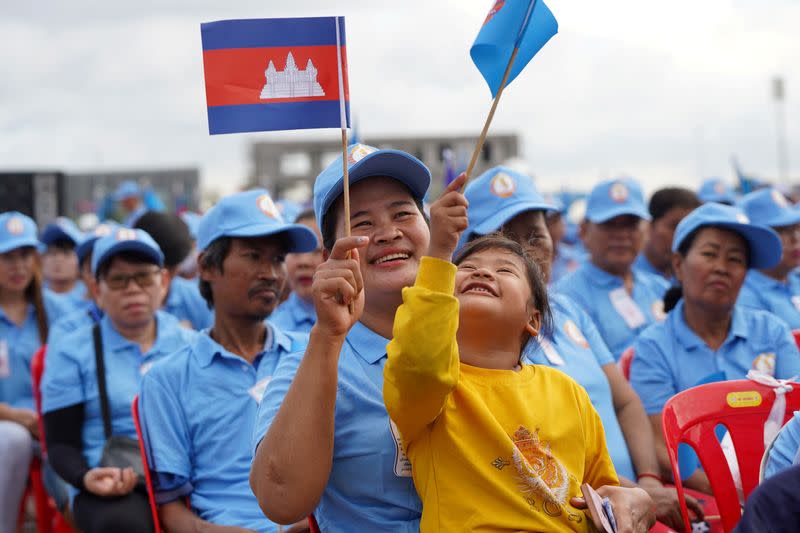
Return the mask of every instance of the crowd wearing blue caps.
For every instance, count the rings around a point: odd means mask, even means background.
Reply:
[[[406,152],[358,143],[347,147],[346,158],[351,190],[351,238],[344,238],[342,156],[330,163],[315,180],[310,211],[259,188],[226,196],[204,214],[154,215],[143,202],[144,189],[134,181],[122,183],[112,197],[126,212],[126,224],[105,221],[83,234],[71,220],[61,217],[41,227],[21,212],[0,212],[0,529],[15,527],[28,467],[39,437],[31,376],[32,355],[47,343],[45,372],[41,383],[44,436],[53,470],[69,485],[69,508],[81,531],[145,531],[153,527],[143,480],[130,469],[105,462],[108,441],[97,374],[97,333],[110,405],[111,435],[137,439],[130,404],[138,394],[143,445],[164,530],[225,526],[261,532],[279,531],[279,524],[293,524],[299,531],[312,512],[322,531],[419,531],[421,507],[399,431],[390,421],[383,399],[383,371],[395,313],[429,246],[430,232],[423,206],[432,178],[424,164]],[[603,423],[607,448],[623,486],[645,488],[666,527],[680,527],[676,492],[661,482],[667,471],[660,414],[671,396],[703,382],[742,379],[753,369],[783,380],[800,374],[800,354],[791,330],[800,328],[800,213],[777,188],[763,188],[740,197],[720,178],[706,180],[697,192],[672,187],[655,193],[648,206],[640,182],[626,177],[600,181],[588,194],[577,247],[565,243],[567,212],[557,198],[541,195],[534,178],[502,165],[473,178],[464,189],[469,224],[458,247],[482,235],[501,234],[525,246],[549,283],[553,328],[528,341],[521,364],[551,366],[566,373],[586,390]],[[800,461],[797,414],[768,451],[767,476],[777,475]],[[711,486],[695,460],[682,453],[682,470],[687,486],[711,493]],[[629,384],[616,363],[625,354],[632,359]],[[179,244],[170,228],[176,219],[188,234]],[[701,504],[689,497],[689,506],[701,516]]]

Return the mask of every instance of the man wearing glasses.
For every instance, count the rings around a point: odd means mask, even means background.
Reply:
[[[49,347],[41,386],[46,438],[49,457],[55,471],[70,484],[73,513],[79,529],[85,533],[114,531],[115,533],[153,531],[146,492],[133,469],[100,465],[107,438],[98,383],[97,361],[102,359],[109,407],[110,435],[136,439],[136,432],[130,409],[132,400],[139,391],[142,377],[156,360],[175,353],[191,341],[196,334],[180,326],[176,318],[158,309],[163,299],[166,276],[163,266],[163,254],[151,237],[143,231],[121,228],[95,242],[91,265],[96,281],[92,287],[98,306],[106,313],[95,325],[85,326],[61,338],[58,344]]]

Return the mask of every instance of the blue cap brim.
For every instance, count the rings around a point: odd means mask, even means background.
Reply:
[[[647,211],[633,207],[624,205],[597,212],[592,213],[587,207],[586,219],[593,223],[602,224],[618,216],[629,215],[635,216],[644,220],[649,221],[651,220],[651,216]]]
[[[0,244],[0,253],[6,253],[22,247],[35,247],[39,252],[39,246],[41,243],[36,238],[30,237],[22,237],[15,239],[10,239]]]
[[[770,227],[777,228],[799,224],[800,224],[800,211],[793,209],[786,209],[782,214],[768,221],[767,225]]]
[[[287,246],[287,253],[303,253],[316,250],[320,245],[315,234],[311,229],[304,225],[298,224],[292,224],[276,226],[275,224],[255,224],[245,226],[239,229],[231,230],[225,232],[225,237],[260,237],[284,235],[288,238]]]
[[[123,240],[105,250],[103,254],[99,256],[93,256],[92,261],[92,274],[97,275],[98,268],[110,258],[122,252],[135,252],[140,253],[149,258],[160,267],[163,267],[164,261],[164,257],[162,252],[154,248],[150,245],[141,241],[132,239],[130,240]]]
[[[415,198],[420,199],[424,198],[430,184],[431,176],[429,171],[422,162],[407,153],[397,150],[385,149],[368,154],[349,168],[349,181],[351,185],[369,177],[384,176],[397,180],[407,186]],[[343,179],[340,179],[327,193],[323,202],[320,215],[324,217],[334,202],[343,192]],[[317,222],[322,225],[322,219]]]
[[[532,202],[520,201],[507,206],[495,213],[487,219],[467,230],[471,233],[476,233],[482,235],[488,234],[500,229],[500,227],[519,214],[530,211],[557,211],[557,208],[549,204]]]
[[[101,237],[90,237],[81,242],[76,248],[76,254],[78,258],[79,265],[85,258],[93,249],[94,243]]]
[[[698,230],[704,227],[716,227],[728,229],[735,232],[743,237],[747,243],[750,251],[750,268],[761,269],[770,268],[776,265],[781,261],[782,253],[782,243],[778,234],[773,230],[767,227],[729,222],[712,222],[699,226],[694,231]]]
[[[41,235],[40,240],[43,244],[48,245],[60,240],[66,240],[70,241],[76,246],[78,242],[75,237],[56,225],[52,225],[47,227]]]

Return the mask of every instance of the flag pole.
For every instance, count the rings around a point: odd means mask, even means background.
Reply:
[[[350,210],[349,177],[347,150],[347,124],[343,75],[343,67],[341,50],[340,21],[341,17],[336,17],[335,25],[336,29],[338,80],[340,112],[341,137],[342,149],[343,179],[343,189],[345,232],[346,237],[351,237]]]
[[[514,62],[519,51],[520,45],[533,14],[537,0],[530,0],[529,5],[517,36],[515,43],[514,49],[510,57],[498,90],[488,115],[466,171],[466,179],[464,185],[470,180],[471,175],[488,133],[488,130],[511,72]]]

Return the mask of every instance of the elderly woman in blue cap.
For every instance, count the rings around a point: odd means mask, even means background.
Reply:
[[[600,182],[592,190],[587,200],[586,217],[580,228],[581,238],[589,253],[589,259],[575,271],[561,279],[555,286],[555,290],[564,294],[582,307],[591,317],[609,349],[617,360],[647,326],[663,318],[662,297],[669,285],[662,277],[646,273],[634,268],[636,260],[643,247],[647,223],[650,219],[640,185],[634,179],[624,178]]]
[[[37,228],[33,220],[19,212],[0,213],[0,531],[14,531],[21,497],[25,487],[29,464],[39,435],[31,381],[31,361],[34,354],[46,340],[50,322],[66,312],[68,305],[43,288],[39,266]]]
[[[797,270],[800,265],[800,211],[791,206],[782,193],[774,188],[766,188],[746,195],[739,204],[753,223],[770,227],[776,231],[781,239],[783,252],[779,263],[771,268],[749,270],[737,303],[768,311],[780,317],[794,330],[800,329],[800,274]]]
[[[657,518],[669,526],[680,527],[681,517],[675,489],[665,489],[659,479],[659,468],[652,437],[641,401],[623,376],[590,317],[568,297],[550,292],[549,296],[553,320],[553,331],[541,338],[529,341],[525,351],[526,362],[554,367],[568,374],[586,389],[603,423],[607,446],[622,486],[633,487],[637,485],[646,490],[656,505]],[[552,251],[554,243],[545,224],[546,217],[558,208],[541,196],[532,178],[505,167],[495,167],[476,178],[467,186],[464,193],[469,203],[469,226],[462,236],[462,245],[480,236],[498,232],[525,246],[536,259],[545,277],[551,276],[554,262]],[[695,512],[702,515],[702,510],[692,497],[686,499]]]
[[[751,368],[784,380],[800,373],[800,355],[787,325],[770,313],[735,304],[748,270],[772,268],[781,260],[781,243],[777,233],[766,227],[752,224],[741,209],[710,202],[696,209],[678,225],[673,242],[673,268],[680,285],[671,289],[665,297],[666,320],[649,328],[641,334],[634,344],[635,355],[631,366],[631,383],[642,399],[654,431],[662,473],[669,478],[671,470],[661,430],[661,414],[666,401],[676,393],[706,382],[744,378]],[[698,469],[687,480],[687,486],[710,493],[710,487],[704,473]]]

